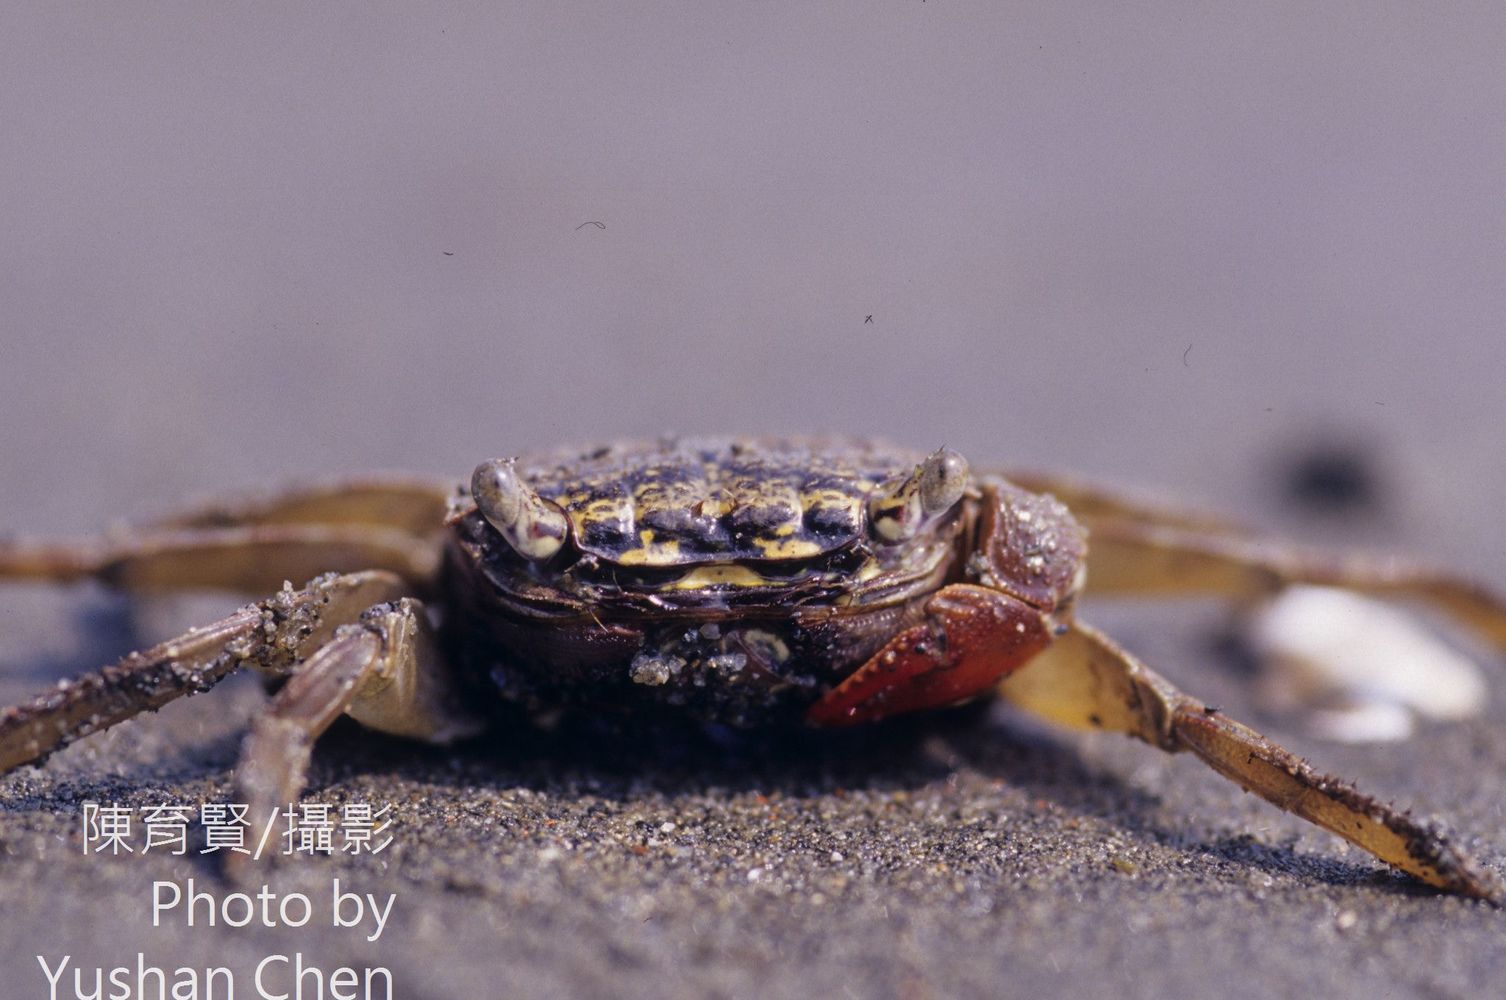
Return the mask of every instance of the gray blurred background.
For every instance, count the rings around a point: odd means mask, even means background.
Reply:
[[[1066,469],[1215,506],[1292,535],[1416,551],[1506,586],[1506,465],[1500,461],[1506,307],[1506,13],[1497,4],[1035,5],[912,0],[886,4],[720,5],[475,4],[385,10],[329,5],[10,6],[0,14],[0,500],[9,533],[78,533],[211,494],[374,468],[465,475],[478,459],[571,442],[669,431],[845,431],[962,450],[977,463]],[[840,785],[882,802],[957,786],[1055,850],[1021,870],[988,868],[968,846],[934,847],[965,879],[907,867],[948,824],[875,832],[895,854],[809,910],[814,874],[770,903],[745,876],[696,859],[646,874],[630,854],[555,873],[517,836],[464,849],[436,819],[402,881],[407,938],[372,953],[405,971],[411,995],[459,996],[508,974],[506,995],[796,995],[807,990],[899,995],[1202,992],[1269,996],[1296,982],[1337,995],[1479,995],[1501,972],[1499,915],[1399,888],[1356,856],[1176,761],[972,719],[959,743],[906,773],[906,752],[853,776],[827,760],[767,780],[841,826]],[[0,887],[18,931],[0,958],[38,996],[37,944],[140,920],[150,867],[58,861],[99,895],[37,889],[58,876],[44,847],[71,830],[68,797],[108,773],[126,801],[183,777],[221,789],[255,692],[245,687],[215,708],[185,707],[178,727],[129,726],[109,754],[73,752],[12,786]],[[398,770],[415,801],[474,802],[455,768],[502,796],[524,784],[591,843],[647,808],[709,810],[702,836],[732,836],[758,782],[683,772],[642,785],[587,761],[566,780],[482,758],[405,760],[389,745],[358,779]],[[1497,865],[1506,846],[1495,767],[1504,759],[1499,696],[1491,718],[1385,754],[1288,740],[1324,763],[1453,819]],[[5,700],[120,651],[106,627],[79,623],[79,598],[16,588],[0,595]],[[1208,613],[1106,616],[1200,692]],[[200,955],[262,945],[199,930],[142,945]],[[1313,465],[1342,482],[1328,515],[1298,501]],[[1129,837],[1139,871],[1171,866],[1156,880],[1101,863],[1104,838]],[[180,767],[152,768],[166,731],[189,734]],[[977,762],[1009,740],[1037,769]],[[636,931],[639,904],[673,931],[645,940]],[[1427,940],[1449,969],[1406,961]],[[457,890],[430,862],[490,887]],[[1081,823],[1056,822],[1063,795]]]

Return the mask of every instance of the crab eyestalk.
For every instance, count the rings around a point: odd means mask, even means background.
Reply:
[[[472,495],[480,512],[518,554],[527,560],[540,562],[550,559],[561,549],[568,534],[568,518],[560,508],[542,497],[518,476],[515,459],[495,459],[480,464],[473,473],[471,484]]]
[[[907,477],[888,481],[880,486],[869,499],[869,512],[871,528],[877,538],[885,543],[897,543],[914,537],[926,526],[952,509],[963,496],[969,480],[969,467],[965,458],[957,452],[942,448],[933,453]]]

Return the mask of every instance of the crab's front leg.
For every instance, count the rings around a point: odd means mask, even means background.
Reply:
[[[296,668],[263,713],[257,717],[245,741],[236,771],[237,800],[247,806],[253,844],[263,844],[284,807],[302,795],[313,744],[342,713],[379,732],[444,745],[480,733],[484,720],[466,706],[453,674],[445,663],[421,602],[410,597],[368,608],[358,622],[343,625]],[[248,856],[233,853],[226,858],[232,875],[239,875]]]
[[[285,591],[268,600],[240,610],[218,622],[124,657],[117,663],[51,689],[28,702],[0,711],[0,774],[26,763],[38,763],[60,748],[144,712],[156,710],[179,697],[205,691],[246,665],[275,676],[292,672],[303,658],[330,640],[339,625],[356,620],[369,606],[403,596],[407,586],[392,574],[376,571],[318,578],[300,591]]]
[[[1180,690],[1090,626],[1074,622],[1025,669],[1006,677],[999,689],[1004,698],[1033,713],[1067,726],[1121,731],[1169,752],[1191,751],[1217,772],[1282,808],[1347,839],[1387,863],[1431,885],[1503,905],[1506,893],[1499,881],[1433,827],[1363,793],[1342,780],[1322,774],[1289,751]]]
[[[299,754],[343,711],[379,732],[443,744],[479,730],[479,719],[465,707],[419,601],[407,596],[408,585],[391,573],[372,571],[319,577],[300,590],[286,590],[262,602],[50,690],[28,702],[0,711],[0,773],[41,760],[70,743],[187,695],[204,692],[244,666],[287,681],[254,729],[245,753],[242,778],[250,786],[274,789],[279,796],[295,797],[303,782]]]
[[[441,744],[478,733],[484,720],[468,708],[454,676],[445,663],[421,602],[407,595],[408,585],[392,573],[372,571],[319,577],[300,590],[286,589],[272,598],[51,690],[24,704],[0,712],[0,773],[27,763],[39,763],[51,753],[79,739],[186,695],[205,691],[244,666],[286,680],[247,737],[236,774],[237,798],[248,807],[253,844],[263,844],[282,807],[300,797],[313,743],[342,712],[379,732]],[[246,856],[229,855],[232,874]]]

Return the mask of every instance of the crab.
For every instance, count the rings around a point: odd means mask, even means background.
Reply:
[[[738,726],[849,726],[994,695],[1058,724],[1123,733],[1169,752],[1186,751],[1251,792],[1346,839],[1425,884],[1501,905],[1501,882],[1436,828],[1315,770],[1295,755],[1174,685],[1073,613],[1088,578],[1100,594],[1245,596],[1313,583],[1433,605],[1506,649],[1506,603],[1460,578],[1393,560],[1320,555],[1258,540],[1215,519],[1165,510],[1060,478],[974,473],[961,455],[946,448],[927,454],[852,439],[666,439],[480,463],[466,488],[411,478],[366,479],[208,507],[101,540],[0,543],[0,579],[92,580],[133,592],[195,587],[274,595],[0,713],[0,771],[37,763],[67,744],[252,667],[280,685],[250,727],[236,771],[237,796],[252,817],[273,816],[303,791],[312,744],[341,713],[378,732],[441,744],[483,733],[492,703],[513,702],[530,714],[572,710],[647,722],[671,716]]]

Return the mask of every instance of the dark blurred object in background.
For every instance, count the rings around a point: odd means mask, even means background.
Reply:
[[[1318,436],[1309,443],[1291,450],[1281,458],[1280,488],[1286,503],[1307,513],[1319,516],[1346,516],[1378,513],[1383,508],[1387,488],[1373,449],[1356,441]]]

